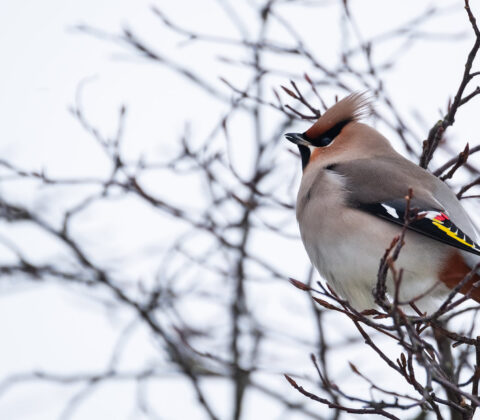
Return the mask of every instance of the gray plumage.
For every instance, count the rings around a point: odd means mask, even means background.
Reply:
[[[477,236],[472,223],[455,195],[445,183],[395,152],[386,138],[372,128],[357,121],[358,110],[348,117],[355,109],[355,100],[363,109],[367,106],[363,95],[357,95],[343,100],[327,111],[328,120],[322,120],[323,116],[303,135],[286,135],[290,140],[298,144],[302,155],[307,157],[308,163],[305,167],[297,199],[297,217],[303,242],[310,259],[319,272],[337,293],[346,298],[356,308],[360,310],[371,308],[375,306],[372,290],[375,286],[381,257],[395,236],[399,234],[401,227],[361,210],[361,206],[373,203],[404,201],[409,189],[413,189],[412,205],[421,209],[445,212],[460,229],[476,241]],[[400,297],[404,302],[426,293],[416,304],[422,309],[431,312],[437,305],[438,298],[445,296],[450,291],[439,279],[439,273],[452,251],[452,247],[413,231],[407,231],[406,243],[397,262],[397,268],[404,268]],[[480,260],[477,256],[461,251],[466,260],[472,265]],[[334,138],[321,138],[324,132],[337,133]],[[392,278],[390,274],[386,282],[389,290],[393,290]],[[302,136],[302,142],[297,142],[298,136]],[[348,108],[342,109],[343,101]]]

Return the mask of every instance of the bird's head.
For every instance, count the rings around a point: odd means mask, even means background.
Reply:
[[[369,150],[369,144],[373,141],[384,143],[388,143],[378,132],[363,124],[357,123],[360,118],[371,113],[371,106],[369,98],[365,93],[353,93],[330,107],[305,133],[289,133],[284,135],[287,139],[298,146],[302,160],[302,166],[304,171],[308,164],[316,160],[320,160],[326,165],[334,161],[345,160],[347,156],[355,154],[360,158],[363,153],[361,149]],[[369,131],[374,131],[375,135]]]

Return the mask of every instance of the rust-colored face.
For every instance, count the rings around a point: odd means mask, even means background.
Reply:
[[[304,170],[308,164],[319,158],[335,153],[334,149],[338,149],[338,145],[333,146],[342,136],[340,135],[346,126],[353,122],[357,121],[362,115],[366,113],[369,103],[364,94],[352,94],[337,103],[326,111],[308,130],[303,133],[292,133],[286,134],[286,139],[298,145],[302,161],[302,166]]]
[[[303,170],[310,163],[326,153],[328,154],[327,149],[334,144],[335,141],[342,131],[352,120],[343,120],[328,128],[326,131],[319,132],[318,127],[313,126],[303,134],[297,133],[289,133],[285,135],[288,140],[296,144],[299,148],[302,159]],[[312,137],[312,134],[317,134],[317,137]],[[315,131],[311,129],[315,127]]]

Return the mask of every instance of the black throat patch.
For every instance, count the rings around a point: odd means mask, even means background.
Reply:
[[[302,170],[304,170],[308,163],[310,158],[310,153],[311,155],[310,149],[306,146],[300,145],[296,145],[298,146],[301,157],[302,163]]]

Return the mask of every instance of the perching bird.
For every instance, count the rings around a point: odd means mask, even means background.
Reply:
[[[409,187],[414,193],[409,207],[418,209],[419,219],[409,224],[404,243],[395,266],[404,270],[399,291],[399,299],[404,302],[425,295],[414,303],[423,311],[432,312],[439,306],[439,299],[444,298],[472,269],[480,260],[480,246],[475,243],[477,237],[474,226],[454,193],[444,182],[397,153],[386,138],[373,128],[359,122],[360,117],[369,112],[370,104],[365,95],[356,93],[345,98],[330,108],[303,134],[293,133],[286,134],[286,138],[298,146],[302,160],[303,174],[298,194],[296,211],[302,240],[311,261],[321,275],[336,292],[359,311],[376,307],[373,294],[381,259],[393,238],[399,234],[404,223]],[[471,297],[480,303],[480,289],[473,286],[480,278],[476,273],[460,292],[465,293],[472,289]],[[391,297],[394,289],[391,272],[387,278],[387,289]]]

